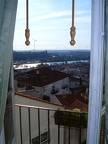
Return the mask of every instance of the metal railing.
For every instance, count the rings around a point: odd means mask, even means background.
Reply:
[[[64,110],[59,110],[51,108],[48,108],[33,106],[24,105],[16,104],[16,108],[17,122],[16,121],[19,131],[19,137],[16,139],[18,139],[20,144],[24,144],[27,143],[26,139],[28,139],[28,144],[38,144],[45,143],[41,140],[42,136],[42,131],[47,131],[47,135],[43,135],[43,138],[48,140],[47,141],[45,144],[55,144],[55,140],[56,142],[56,144],[71,144],[73,141],[74,138],[75,144],[84,144],[86,141],[86,135],[84,138],[83,134],[84,134],[83,130],[84,130],[86,134],[87,126],[87,113],[79,112],[75,112]],[[76,131],[76,137],[71,135],[73,131]],[[61,117],[64,114],[66,116],[65,118]],[[37,123],[37,127],[35,128],[34,128],[36,124],[34,123]],[[35,138],[34,139],[34,134],[36,136]],[[34,114],[35,110],[37,112]],[[47,123],[46,126],[45,126],[45,123]],[[28,136],[25,134],[28,133]],[[43,128],[44,126],[46,127],[44,128]],[[36,135],[34,133],[36,132]],[[33,119],[38,119],[36,120]]]

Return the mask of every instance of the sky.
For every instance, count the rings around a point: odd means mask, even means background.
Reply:
[[[65,50],[86,49],[90,49],[91,28],[91,0],[75,0],[75,17],[74,24],[76,28],[76,34],[75,38],[76,44],[73,46],[70,45],[70,39],[71,41],[70,33],[70,29],[72,25],[72,0],[29,0],[29,19],[30,39],[30,45],[28,46],[25,45],[25,41],[26,17],[26,0],[18,0],[18,6],[17,11],[16,22],[14,38],[13,49],[16,50]]]

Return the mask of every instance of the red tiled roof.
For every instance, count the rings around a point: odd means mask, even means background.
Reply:
[[[75,100],[68,108],[71,109],[80,109],[82,111],[88,111],[88,106],[80,101],[76,99]]]
[[[41,87],[55,82],[65,78],[68,77],[69,77],[69,75],[65,73],[55,70],[51,70],[50,68],[42,68],[38,69],[35,69],[28,72],[26,72],[22,74],[17,75],[15,78],[16,79],[21,83],[21,80],[24,84],[25,83],[31,86],[37,86]],[[40,74],[37,74],[38,73]]]
[[[61,103],[61,104],[67,108],[69,108],[76,107],[77,108],[77,105],[79,108],[80,107],[81,108],[83,104],[84,108],[86,106],[87,108],[87,103],[84,99],[83,96],[82,98],[80,94],[68,94],[66,95],[56,95],[56,96]],[[78,105],[78,104],[79,102],[80,104],[79,107]],[[77,104],[76,102],[77,99]],[[76,106],[74,105],[76,104]]]

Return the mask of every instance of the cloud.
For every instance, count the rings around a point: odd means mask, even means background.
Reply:
[[[90,23],[91,21],[91,17],[89,16],[84,16],[80,17],[75,17],[75,22],[78,23]]]
[[[81,10],[83,11],[76,11],[75,14],[76,15],[89,14],[90,14],[90,11],[85,11]]]
[[[17,14],[17,18],[16,16],[17,20],[25,19],[26,17],[25,13],[19,12]]]
[[[58,12],[54,12],[50,14],[42,15],[38,16],[34,18],[32,18],[31,17],[30,22],[34,22],[38,20],[42,20],[54,18],[62,17],[66,16],[70,16],[71,14],[71,12],[67,11],[60,11]]]
[[[61,48],[66,48],[68,47],[73,49],[73,47],[71,47],[69,43],[70,39],[70,29],[72,21],[72,13],[71,8],[70,1],[54,0],[41,0],[43,1],[37,0],[33,0],[29,2],[29,20],[30,36],[37,39],[38,40],[36,44],[38,47],[36,48],[41,48],[45,49],[50,48],[48,49]],[[85,43],[84,45],[80,40],[80,36],[85,38],[89,35],[90,31],[91,16],[90,15],[90,4],[89,0],[85,0],[82,4],[82,0],[77,0],[75,6],[75,25],[77,29],[77,33],[76,37],[77,43],[74,48],[85,47],[88,45],[88,41],[84,41]],[[19,0],[18,10],[17,14],[16,25],[15,35],[14,46],[15,49],[27,49],[32,49],[34,44],[33,40],[31,40],[31,46],[27,47],[25,45],[25,35],[26,19],[25,0]]]
[[[91,17],[89,16],[82,16],[80,17],[75,17],[75,18],[74,22],[78,24],[83,23],[91,23]],[[72,18],[64,18],[64,21],[71,22],[72,20]]]

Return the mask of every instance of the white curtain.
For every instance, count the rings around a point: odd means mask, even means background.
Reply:
[[[1,133],[3,122],[5,109],[7,96],[8,89],[8,85],[10,69],[11,62],[12,60],[13,44],[14,31],[15,25],[16,16],[17,4],[17,0],[0,0],[0,133]]]
[[[108,143],[108,0],[106,0],[106,4],[105,15],[105,55],[106,53],[105,62],[105,117],[106,123],[105,121],[106,129],[106,143]]]

